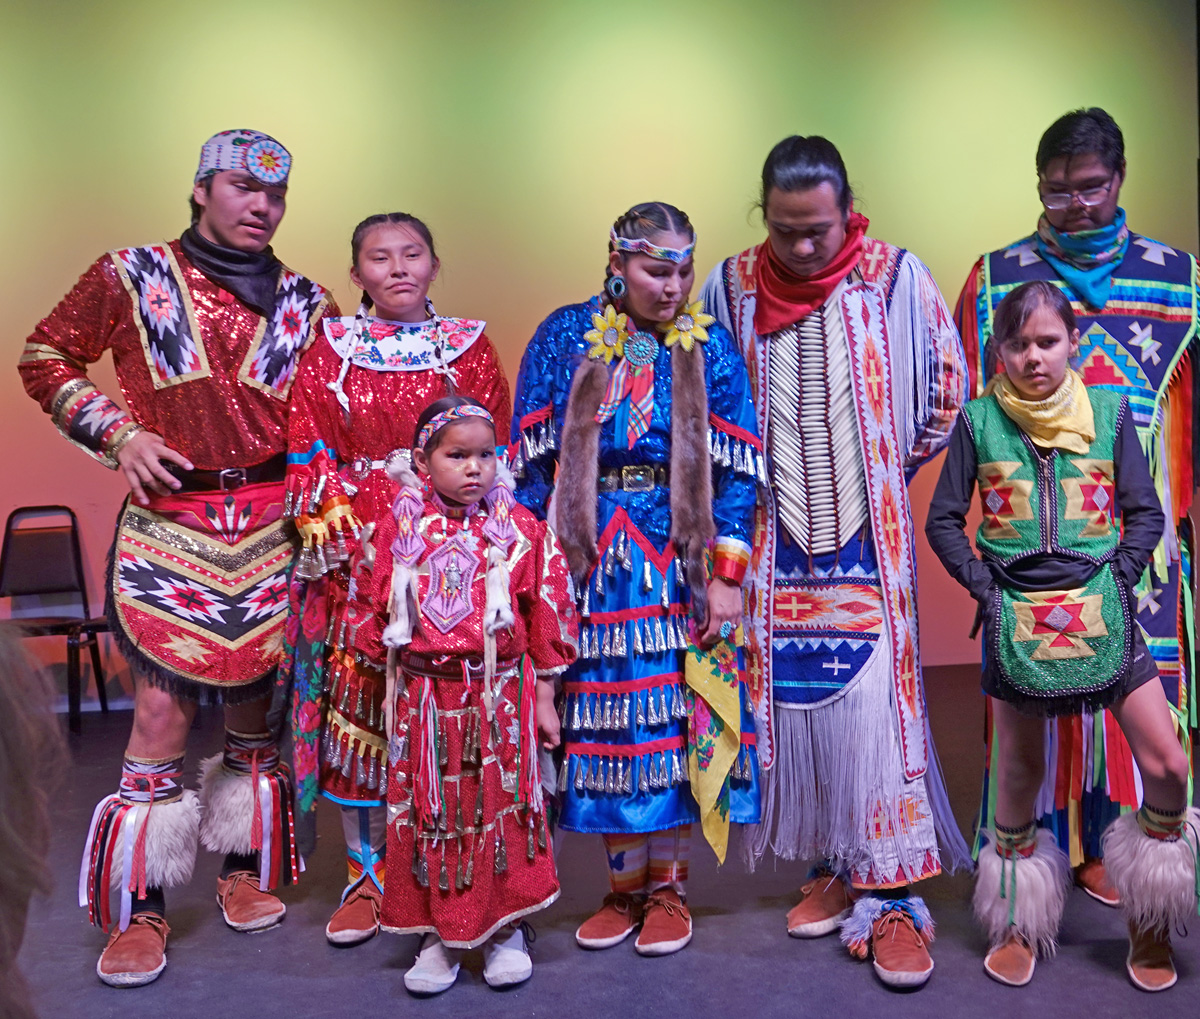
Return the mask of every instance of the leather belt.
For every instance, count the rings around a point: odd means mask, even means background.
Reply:
[[[287,463],[286,453],[279,453],[268,460],[255,465],[217,470],[198,470],[186,471],[167,461],[160,461],[167,470],[181,482],[180,492],[216,490],[233,490],[249,484],[274,481],[283,481],[286,473]]]
[[[657,487],[669,487],[669,469],[663,466],[636,465],[617,468],[604,468],[599,471],[598,492],[609,492],[621,490],[629,492],[639,492],[650,491]]]
[[[483,658],[476,656],[432,656],[414,652],[404,651],[400,660],[401,668],[408,673],[443,679],[462,680],[468,677],[475,679],[483,678],[484,670]],[[518,659],[498,661],[496,665],[496,675],[502,675],[516,667]]]

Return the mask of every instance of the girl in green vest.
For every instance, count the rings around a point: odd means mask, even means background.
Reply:
[[[1033,976],[1036,956],[1053,954],[1070,877],[1068,860],[1049,831],[1037,830],[1035,801],[1043,776],[1048,717],[1108,708],[1130,743],[1142,784],[1142,807],[1115,820],[1104,835],[1104,859],[1130,925],[1127,972],[1142,990],[1165,990],[1176,982],[1169,936],[1171,924],[1182,923],[1196,910],[1196,850],[1200,813],[1187,806],[1188,765],[1151,655],[1136,622],[1134,589],[1163,533],[1165,518],[1124,397],[1098,388],[1088,389],[1070,365],[1080,339],[1070,303],[1056,286],[1039,280],[1014,288],[998,306],[988,357],[999,362],[984,395],[963,408],[927,517],[926,536],[949,573],[977,599],[985,636],[982,684],[997,733],[995,829],[980,856],[974,899],[975,912],[991,938],[984,971],[1002,983],[1021,987]],[[974,486],[978,484],[982,521],[976,535],[977,557],[964,530]]]

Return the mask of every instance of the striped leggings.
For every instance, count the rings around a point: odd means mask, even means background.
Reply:
[[[648,834],[607,834],[603,835],[612,891],[633,895],[647,894],[666,887],[673,888],[682,898],[687,877],[692,825],[689,824]]]

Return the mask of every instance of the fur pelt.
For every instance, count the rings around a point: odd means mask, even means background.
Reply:
[[[595,418],[608,386],[609,372],[604,361],[587,358],[579,367],[574,376],[563,423],[556,494],[558,505],[556,528],[571,574],[579,584],[588,574],[597,558],[597,523],[599,440],[600,425]]]
[[[200,801],[202,808],[200,827],[200,839],[205,848],[214,852],[248,854],[254,851],[251,836],[253,820],[255,791],[250,775],[232,772],[223,766],[223,754],[217,754],[200,763]]]
[[[910,896],[902,900],[892,900],[881,898],[875,895],[866,895],[857,900],[852,911],[839,925],[841,942],[846,945],[865,944],[870,941],[874,924],[882,915],[886,904],[895,901],[906,903],[914,916],[920,934],[927,943],[933,942],[935,935],[935,925],[928,908],[920,896]]]
[[[198,797],[193,790],[184,790],[181,798],[173,802],[156,804],[149,812],[145,844],[146,878],[147,886],[164,888],[186,885],[191,879],[197,854],[201,813]],[[125,829],[137,813],[141,819],[147,817],[143,811],[129,811],[124,816],[119,826],[112,836],[117,847],[123,845]],[[110,888],[115,893],[119,891],[122,880],[122,869],[119,862],[111,868]]]
[[[677,555],[684,561],[686,578],[691,590],[692,614],[700,625],[705,624],[707,613],[707,570],[704,551],[715,536],[711,466],[707,445],[708,425],[708,409],[703,348],[697,343],[690,352],[676,344],[672,352],[671,477],[670,503],[671,509],[671,535]]]
[[[1059,846],[1053,833],[1045,829],[1038,829],[1034,852],[1028,857],[1005,860],[996,852],[994,835],[988,831],[989,844],[980,850],[973,899],[974,912],[993,947],[1001,945],[1013,930],[1021,936],[1036,954],[1044,958],[1055,954],[1059,929],[1071,880],[1070,860]],[[1010,899],[1001,895],[1001,874],[1003,869],[1007,894],[1012,894],[1012,869],[1015,865],[1015,905],[1012,926],[1009,922]]]
[[[1174,841],[1164,841],[1146,835],[1139,826],[1134,811],[1124,814],[1111,823],[1102,836],[1102,851],[1105,868],[1120,897],[1122,910],[1130,924],[1140,931],[1155,931],[1183,925],[1197,913],[1195,843],[1200,834],[1200,810],[1190,806],[1186,813],[1184,837]]]

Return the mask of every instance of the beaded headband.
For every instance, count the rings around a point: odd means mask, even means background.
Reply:
[[[488,410],[482,406],[470,405],[458,405],[450,408],[433,416],[423,427],[418,434],[416,446],[423,450],[434,434],[455,421],[465,418],[473,417],[486,420],[494,428],[494,419]]]
[[[614,228],[610,228],[610,240],[614,250],[626,253],[639,253],[648,255],[653,258],[678,263],[683,262],[693,254],[696,244],[695,240],[685,247],[681,249],[657,246],[643,238],[634,239],[621,237],[617,234]]]

